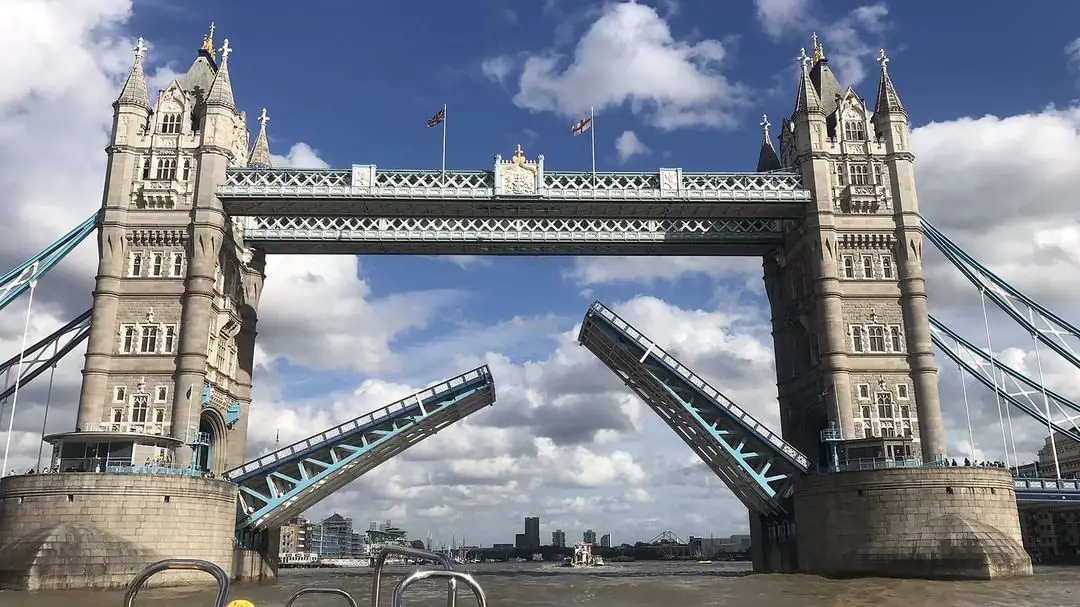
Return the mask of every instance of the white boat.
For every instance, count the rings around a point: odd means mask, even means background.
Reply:
[[[563,566],[577,568],[591,568],[605,565],[604,560],[599,556],[592,553],[593,543],[582,542],[575,545],[573,556],[564,558]]]

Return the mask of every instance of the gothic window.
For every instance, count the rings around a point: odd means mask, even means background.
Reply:
[[[857,384],[857,390],[858,398],[861,400],[870,400],[870,384]]]
[[[863,352],[865,348],[862,327],[856,325],[851,328],[851,335],[853,351],[858,353]]]
[[[873,257],[869,255],[864,255],[861,259],[863,279],[874,279],[875,277]]]
[[[872,407],[868,405],[865,405],[860,408],[861,412],[861,416],[865,419],[870,420],[873,416],[873,412]]]
[[[163,349],[165,353],[171,353],[174,351],[176,342],[176,328],[170,325],[165,327],[164,334],[164,340]]]
[[[136,394],[133,398],[131,421],[135,423],[145,423],[147,420],[149,408],[148,403],[148,395],[142,394]]]
[[[155,403],[163,403],[167,401],[168,393],[168,386],[157,386],[155,390]]]
[[[911,418],[910,410],[910,406],[905,404],[900,404],[900,417],[906,420]]]
[[[889,255],[881,255],[881,263],[882,277],[885,279],[894,279],[894,266],[892,257]]]
[[[896,391],[898,400],[909,400],[908,384],[896,384]]]
[[[136,342],[136,327],[128,325],[122,329],[122,334],[123,336],[121,349],[123,353],[134,353]]]
[[[863,163],[857,163],[850,166],[850,175],[851,185],[869,185],[869,178],[867,165]]]
[[[181,179],[186,182],[190,179],[191,175],[191,159],[185,158],[183,161],[182,168]]]
[[[883,185],[883,164],[875,162],[872,166],[873,170],[873,181],[874,185]]]
[[[835,175],[837,183],[837,186],[842,187],[846,186],[846,172],[845,167],[843,163],[837,163],[835,166]]]
[[[154,423],[164,423],[165,419],[165,409],[161,408],[156,408],[153,412],[153,419]]]
[[[894,418],[892,395],[887,392],[881,392],[876,395],[876,401],[879,419],[890,420]]]
[[[150,275],[153,277],[161,277],[163,272],[164,254],[159,252],[157,252],[152,254],[152,262]]]
[[[129,276],[134,277],[141,277],[142,273],[143,259],[143,255],[140,253],[132,253],[129,268]]]
[[[881,421],[881,438],[895,438],[896,436],[895,427],[894,422],[890,421]]]
[[[222,344],[218,349],[215,364],[218,370],[223,373],[227,373],[228,357],[228,349]]]
[[[848,141],[865,141],[866,137],[865,126],[863,122],[858,120],[850,120],[844,122],[844,138]]]
[[[169,113],[171,114],[164,114],[160,124],[160,133],[165,134],[179,134],[181,130],[182,119],[180,114]]]
[[[872,438],[873,436],[873,431],[870,424],[867,424],[864,428],[863,437],[866,438]]]
[[[846,255],[842,257],[843,278],[848,279],[856,279],[855,263],[854,256]]]
[[[157,180],[173,180],[176,178],[177,166],[177,160],[174,158],[160,158],[157,162],[157,166],[155,178]]]
[[[118,403],[123,403],[126,399],[126,386],[115,386],[113,392],[113,402]]]
[[[889,338],[891,351],[899,353],[904,351],[901,331],[899,326],[895,325],[891,325],[889,328]],[[904,386],[905,390],[906,392],[906,386]]]
[[[123,422],[124,412],[123,408],[113,408],[111,418],[112,423],[119,423]]]
[[[871,353],[886,353],[885,327],[878,325],[872,325],[867,327],[868,340],[868,348]]]
[[[172,271],[171,275],[174,277],[183,277],[184,258],[183,253],[172,253]]]
[[[158,345],[158,328],[155,326],[143,326],[141,331],[140,346],[140,353],[156,353]]]
[[[142,179],[147,180],[151,179],[151,158],[147,157],[143,159],[142,168]]]
[[[913,438],[914,435],[912,429],[910,421],[905,421],[902,423],[903,431],[903,436],[907,438]]]

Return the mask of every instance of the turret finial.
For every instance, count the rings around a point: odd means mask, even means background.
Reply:
[[[797,58],[799,64],[804,70],[808,70],[811,66],[812,60],[806,53],[805,48],[801,48],[799,55]]]
[[[883,72],[887,70],[887,65],[889,61],[886,51],[883,48],[879,50],[879,55],[877,60]]]
[[[133,48],[136,59],[140,59],[144,56],[146,49],[145,41],[141,36],[137,40],[136,46]]]
[[[769,133],[769,129],[771,125],[766,114],[762,114],[762,119],[760,125],[766,137],[768,137]]]
[[[816,32],[812,32],[812,60],[815,64],[825,58],[824,49],[817,36]]]
[[[223,45],[220,50],[222,63],[226,62],[233,49],[230,47],[228,38],[223,40]]]
[[[214,36],[216,27],[214,22],[211,22],[209,26],[208,31],[204,36],[201,50],[208,54],[213,59],[215,56]]]
[[[260,115],[259,114],[258,120],[261,126],[265,126],[265,125],[270,119],[266,108],[262,108]]]

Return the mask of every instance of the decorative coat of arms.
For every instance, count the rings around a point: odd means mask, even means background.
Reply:
[[[540,168],[537,163],[543,161],[541,156],[537,162],[531,162],[526,159],[522,147],[518,145],[512,158],[507,162],[497,162],[497,183],[500,195],[534,196],[538,194],[541,177]]]

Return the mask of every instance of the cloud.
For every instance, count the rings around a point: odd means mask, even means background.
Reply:
[[[747,102],[747,90],[743,85],[729,81],[720,71],[728,52],[721,41],[707,39],[692,43],[676,39],[668,23],[652,7],[632,2],[607,4],[578,41],[569,56],[554,48],[529,56],[522,62],[514,103],[520,108],[575,117],[589,110],[626,105],[653,127],[665,130],[699,126],[726,127],[733,125],[733,112]]]
[[[793,30],[805,29],[805,19],[811,7],[811,0],[754,0],[756,15],[764,30],[768,35],[774,38],[781,38]]]
[[[504,56],[499,56],[486,59],[481,62],[481,70],[484,76],[499,84],[503,83],[514,67],[514,62],[512,58]]]
[[[626,130],[616,138],[615,146],[620,162],[625,162],[633,156],[647,154],[650,150],[644,145],[633,131]]]

